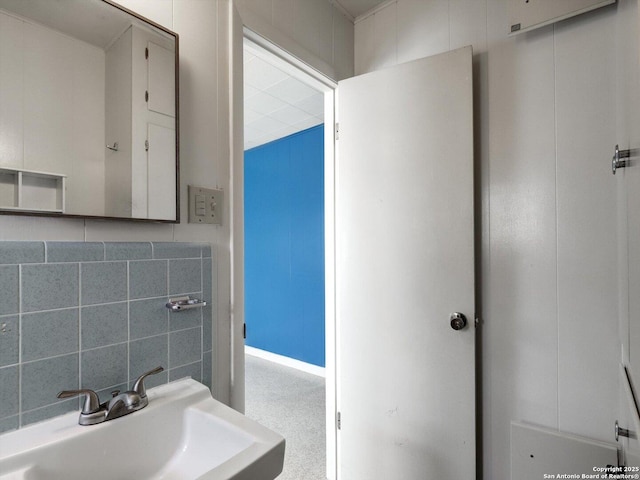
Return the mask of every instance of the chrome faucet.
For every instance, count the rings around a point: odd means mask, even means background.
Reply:
[[[93,425],[117,418],[132,413],[141,409],[148,405],[148,399],[144,384],[144,380],[147,376],[163,372],[164,368],[160,366],[143,374],[135,381],[131,390],[122,393],[118,390],[112,391],[112,398],[104,403],[100,403],[98,395],[95,391],[89,389],[71,390],[62,391],[56,396],[59,398],[69,398],[78,395],[85,395],[83,406],[80,414],[78,423],[85,426],[89,425]]]

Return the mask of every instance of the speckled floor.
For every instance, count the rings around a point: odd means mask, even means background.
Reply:
[[[276,478],[279,480],[326,480],[325,399],[325,379],[246,354],[246,415],[284,436],[286,440],[286,447],[283,473]]]

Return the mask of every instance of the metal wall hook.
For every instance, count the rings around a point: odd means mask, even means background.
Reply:
[[[630,158],[631,154],[631,150],[620,150],[618,145],[615,146],[614,154],[612,158],[612,172],[615,176],[616,172],[616,169],[620,168],[624,168],[628,166],[628,161],[624,159]]]
[[[119,147],[118,142],[113,142],[115,143],[111,146],[107,144],[106,147],[107,148],[113,151],[118,151],[119,149]]]
[[[620,437],[632,438],[636,438],[636,437],[635,433],[627,429],[620,427],[618,422],[616,419],[615,426],[615,438],[617,442],[619,438]]]

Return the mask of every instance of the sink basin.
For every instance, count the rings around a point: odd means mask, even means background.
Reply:
[[[138,412],[93,426],[78,426],[78,412],[74,412],[17,430],[0,435],[0,480],[84,480],[88,478],[95,480],[193,480],[197,479],[272,480],[282,472],[285,444],[284,438],[214,399],[205,386],[191,379],[184,379],[147,390],[149,405]]]

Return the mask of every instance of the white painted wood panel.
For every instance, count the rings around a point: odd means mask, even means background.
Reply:
[[[294,32],[296,8],[297,0],[272,0],[272,8],[273,14],[272,18],[274,27],[286,35],[292,38],[294,37]]]
[[[441,0],[425,2],[420,0],[399,0],[397,4],[398,38],[398,62],[400,63],[450,50],[449,1]]]
[[[270,23],[272,20],[272,0],[238,0],[236,3],[238,4],[238,8],[247,9],[260,16],[266,21]]]
[[[324,61],[330,64],[332,63],[333,19],[332,21],[333,9],[329,2],[313,0],[298,0],[295,5],[295,10],[296,14],[295,18],[293,39],[302,45],[306,46],[312,53]],[[323,34],[330,31],[330,35]]]
[[[312,24],[319,28],[318,35],[318,55],[321,59],[335,67],[334,46],[336,39],[334,24],[334,17],[340,13],[330,2],[318,2],[314,0],[309,3],[312,14]],[[327,34],[331,31],[331,35]]]
[[[0,13],[0,166],[19,168],[24,167],[23,148],[24,137],[23,130],[23,123],[24,113],[23,108],[24,86],[23,66],[24,60],[23,23],[19,20],[9,15]]]
[[[513,42],[497,32],[504,19],[503,1],[490,0],[488,13],[489,25],[488,69],[489,159],[489,267],[482,277],[484,296],[483,356],[485,449],[484,473],[486,478],[509,479],[509,429],[511,420],[524,420],[555,428],[558,420],[558,337],[556,263],[556,232],[554,45],[551,29],[540,35]]]
[[[348,78],[354,75],[354,27],[350,20],[345,17],[338,12],[334,12],[333,19],[334,34],[333,57],[337,78],[338,79]]]
[[[486,2],[480,2],[472,0],[449,0],[450,46],[450,50],[472,44],[476,58],[487,51],[487,13]]]
[[[388,7],[379,11],[373,15],[374,29],[374,37],[373,48],[376,53],[375,60],[371,66],[371,71],[398,64],[397,51],[398,44],[397,13],[397,8]]]
[[[374,16],[372,15],[355,24],[354,30],[355,32],[354,47],[354,72],[356,76],[373,70],[373,65],[375,52],[374,45]]]
[[[617,414],[619,348],[618,323],[616,224],[616,179],[611,173],[609,159],[616,141],[616,84],[609,79],[616,68],[616,39],[611,33],[615,28],[615,10],[605,8],[555,25],[557,160],[558,283],[558,333],[559,337],[558,380],[559,429],[600,440],[610,440],[612,428]]]

